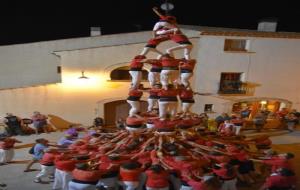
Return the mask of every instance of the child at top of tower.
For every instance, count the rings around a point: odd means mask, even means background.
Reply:
[[[185,50],[184,51],[184,55],[185,59],[189,60],[190,58],[190,53],[192,48],[192,44],[184,34],[182,33],[177,25],[176,18],[173,16],[166,15],[162,15],[158,10],[157,8],[153,8],[153,10],[161,19],[154,25],[153,32],[153,38],[150,39],[147,44],[144,48],[140,55],[145,55],[150,51],[157,52],[160,56],[164,54],[155,48],[162,42],[169,40],[171,40],[179,44],[179,45],[172,47],[167,49],[166,52],[172,56],[173,56],[173,51],[181,49]]]

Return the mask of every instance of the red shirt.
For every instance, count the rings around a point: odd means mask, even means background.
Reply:
[[[140,175],[142,170],[140,168],[136,169],[129,170],[127,169],[120,168],[120,174],[119,172],[120,181],[139,181],[139,175]]]
[[[105,155],[101,157],[100,160],[102,162],[99,166],[99,170],[104,171],[118,171],[121,164],[125,163],[131,160],[129,159],[131,158],[128,158],[124,156],[120,156],[120,158],[116,160],[112,160],[106,155]]]
[[[130,126],[135,125],[141,125],[145,122],[143,118],[131,117],[127,117],[126,120],[126,124]]]
[[[161,68],[162,66],[161,60],[154,59],[152,60],[148,60],[150,61],[146,63],[153,65],[152,66],[152,68]]]
[[[57,153],[50,153],[46,152],[46,154],[45,152],[40,162],[41,165],[54,164],[55,158],[56,160]]]
[[[190,59],[192,60],[183,60],[181,63],[180,61],[181,65],[180,63],[180,68],[186,70],[193,71],[196,63],[196,60],[194,59]]]
[[[214,173],[218,176],[223,179],[231,179],[237,176],[236,175],[234,172],[231,176],[229,176],[227,175],[227,171],[229,171],[224,167],[219,168],[221,169],[212,169]]]
[[[151,88],[149,92],[150,96],[158,96],[158,95],[161,90],[162,89],[155,88]]]
[[[208,155],[207,157],[214,160],[218,163],[228,163],[230,160],[231,159],[227,156],[223,155]]]
[[[182,119],[178,121],[178,126],[183,127],[183,128],[186,127],[190,127],[194,126],[194,121],[191,119]]]
[[[178,67],[179,65],[180,60],[179,59],[175,59],[171,57],[162,57],[162,59],[161,63],[163,67]]]
[[[263,160],[263,163],[267,164],[272,166],[272,171],[274,172],[279,168],[286,168],[292,170],[292,166],[289,160],[283,158],[277,157],[272,157],[272,158],[267,160]]]
[[[233,157],[242,162],[248,160],[249,158],[248,154],[243,150],[242,151],[236,152],[232,152],[230,153]]]
[[[84,170],[74,169],[72,173],[72,175],[74,179],[86,182],[95,182],[99,180],[101,178],[102,172],[101,172],[98,170],[90,170],[92,171]]]
[[[57,158],[56,156],[55,162],[54,162],[57,169],[64,171],[69,172],[73,171],[75,168],[75,166],[77,162],[74,160],[68,159],[70,160],[63,160],[62,157],[58,156]]]
[[[143,92],[139,90],[135,89],[131,90],[130,90],[128,95],[134,97],[141,97],[143,94]]]
[[[169,156],[165,156],[163,159],[163,160],[166,164],[170,166],[176,170],[182,171],[185,170],[190,169],[194,166],[192,165],[190,160],[175,160],[173,157]]]
[[[17,142],[16,139],[12,138],[7,138],[2,141],[0,141],[0,149],[8,150],[9,149],[14,148],[14,144]]]
[[[160,92],[159,90],[158,95],[161,97],[159,98],[170,97],[177,97],[178,93],[178,90],[176,89],[170,89],[166,90],[164,89],[160,89]]]
[[[288,187],[295,186],[297,182],[297,180],[295,176],[282,176],[278,174],[274,174],[276,175],[272,175],[266,179],[266,183],[265,181],[264,186],[266,188],[276,187],[279,188],[283,188]]]
[[[130,68],[133,69],[142,69],[143,66],[142,59],[133,59],[130,65]]]
[[[194,92],[190,89],[180,89],[179,95],[180,97],[180,99],[193,99],[193,96]]]
[[[157,129],[175,129],[175,127],[178,123],[178,120],[172,120],[172,121],[167,119],[165,120],[164,120],[157,119],[153,120],[154,127]]]
[[[168,172],[164,170],[158,173],[156,173],[151,170],[148,170],[144,173],[146,173],[147,177],[146,187],[155,188],[164,188],[169,186],[168,178],[169,176]]]
[[[151,157],[150,151],[146,151],[142,153],[138,156],[138,160],[137,161],[141,164],[151,163],[152,162]]]

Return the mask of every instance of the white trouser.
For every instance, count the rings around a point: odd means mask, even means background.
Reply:
[[[147,187],[146,185],[146,190],[169,190],[169,187],[159,188],[155,188]]]
[[[167,53],[173,57],[174,57],[173,51],[181,49],[185,50],[184,51],[184,58],[187,60],[191,59],[190,58],[190,53],[193,47],[193,45],[191,44],[180,44],[180,45],[172,47],[166,50]]]
[[[54,175],[55,168],[54,166],[50,166],[40,165],[41,166],[41,170],[36,176],[36,178],[40,178],[45,177],[52,175]]]
[[[139,186],[139,182],[137,181],[120,181],[121,186],[122,185],[124,190],[134,190]]]
[[[170,180],[175,190],[179,190],[181,187],[181,182],[180,178],[178,178],[172,175],[170,175]]]
[[[225,180],[222,185],[221,190],[237,190],[236,185],[237,181],[236,177],[235,179],[229,180]]]
[[[179,71],[177,70],[162,70],[160,76],[160,80],[163,87],[166,88],[170,82],[170,84],[174,84],[178,81],[179,75]]]
[[[193,73],[182,73],[180,74],[181,84],[182,84],[186,87],[190,86],[190,82],[189,81],[193,75]]]
[[[158,99],[147,98],[149,99],[147,99],[148,105],[147,111],[152,111],[155,106],[157,106],[158,102]]]
[[[134,101],[128,100],[126,101],[130,104],[131,108],[129,111],[129,116],[132,117],[140,111],[140,101]]]
[[[160,83],[160,72],[149,72],[148,75],[148,80],[151,86],[154,86],[154,84]]]
[[[140,71],[129,71],[130,74],[132,78],[132,87],[134,88],[138,88],[141,82],[142,78],[142,72]]]
[[[177,113],[177,101],[159,101],[159,117],[162,118],[166,118],[167,114],[169,114],[172,116],[170,117],[175,117],[175,116]]]
[[[0,150],[0,163],[6,163],[12,161],[12,160],[14,156],[14,149],[12,148],[7,150],[1,149]]]
[[[148,129],[154,128],[155,127],[154,124],[147,123],[146,125]]]
[[[107,189],[112,190],[117,190],[118,188],[118,177],[113,177],[109,178],[101,178],[98,182],[96,186],[99,187],[103,186],[104,187]]]
[[[90,184],[86,184],[78,183],[71,181],[70,181],[68,185],[69,186],[69,190],[94,190],[96,189],[96,185]]]
[[[187,186],[181,185],[180,190],[192,190],[194,189],[190,186]]]
[[[55,173],[55,177],[53,187],[54,190],[68,190],[68,183],[71,181],[72,177],[71,173],[61,170],[60,170],[56,168]]]
[[[194,103],[192,103],[182,102],[182,109],[181,107],[182,111],[183,112],[185,113],[190,112],[190,110]]]
[[[239,135],[240,133],[241,127],[243,126],[235,126],[237,125],[234,126],[235,130],[235,135]]]

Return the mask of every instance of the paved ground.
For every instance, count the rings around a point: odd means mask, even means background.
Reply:
[[[7,187],[2,189],[9,190],[32,190],[36,189],[43,190],[50,190],[52,183],[46,184],[37,184],[33,182],[34,177],[39,171],[24,173],[23,171],[25,167],[25,163],[24,160],[30,160],[31,156],[28,152],[29,148],[22,148],[16,150],[15,159],[17,161],[21,161],[16,163],[2,166],[0,166],[0,182],[3,182],[7,184]],[[270,135],[279,135],[271,137],[274,145],[274,148],[280,152],[291,152],[295,153],[296,157],[294,163],[299,180],[298,181],[300,182],[300,130],[292,133],[288,133],[285,131],[271,131],[273,130],[261,132]],[[35,139],[40,138],[46,138],[51,141],[55,142],[62,136],[62,132],[53,132],[55,133],[38,135],[22,136],[18,137],[19,140],[23,141],[22,145],[23,144],[33,143]],[[239,190],[248,190],[257,189],[262,183],[258,183],[250,188],[239,188]],[[245,131],[245,135],[249,136],[256,135],[251,131]],[[35,169],[39,169],[39,164],[36,164],[32,167]],[[298,189],[300,189],[300,184],[299,185]]]

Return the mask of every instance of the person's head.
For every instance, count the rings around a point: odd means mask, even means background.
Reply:
[[[97,138],[101,136],[99,133],[94,133],[90,136],[93,138]]]
[[[208,153],[211,155],[216,156],[221,156],[222,154],[220,152],[212,151]]]
[[[176,145],[172,143],[166,142],[167,143],[163,143],[163,147],[166,151],[170,152],[171,151],[177,151],[178,149]]]
[[[76,169],[83,170],[88,170],[89,166],[87,163],[78,163],[75,165]]]
[[[113,161],[114,160],[119,160],[120,159],[120,155],[118,154],[113,153],[109,155],[108,154],[108,158]]]
[[[39,111],[35,111],[34,110],[33,115],[39,115],[41,113]]]
[[[174,85],[172,84],[168,84],[167,88],[170,89],[174,89]]]
[[[141,167],[141,163],[140,165],[138,162],[130,161],[132,162],[128,162],[121,165],[122,168],[130,170],[133,170]]]
[[[48,144],[49,141],[43,138],[40,138],[35,140],[36,142],[37,143],[45,145]]]
[[[9,116],[13,116],[13,114],[11,113],[6,113],[6,116],[11,117]]]
[[[87,160],[90,158],[88,155],[79,155],[81,156],[77,156],[76,159],[76,160],[80,161]]]
[[[147,151],[150,151],[155,149],[155,145],[153,144],[151,144],[145,147],[146,152]]]
[[[160,89],[162,87],[161,83],[155,83],[153,87],[157,89]]]
[[[153,164],[155,165],[152,165],[149,169],[153,171],[155,173],[159,173],[165,169],[160,165],[158,164]]]
[[[288,160],[294,158],[294,154],[292,153],[285,153],[281,154],[278,154],[279,158],[280,157]]]

